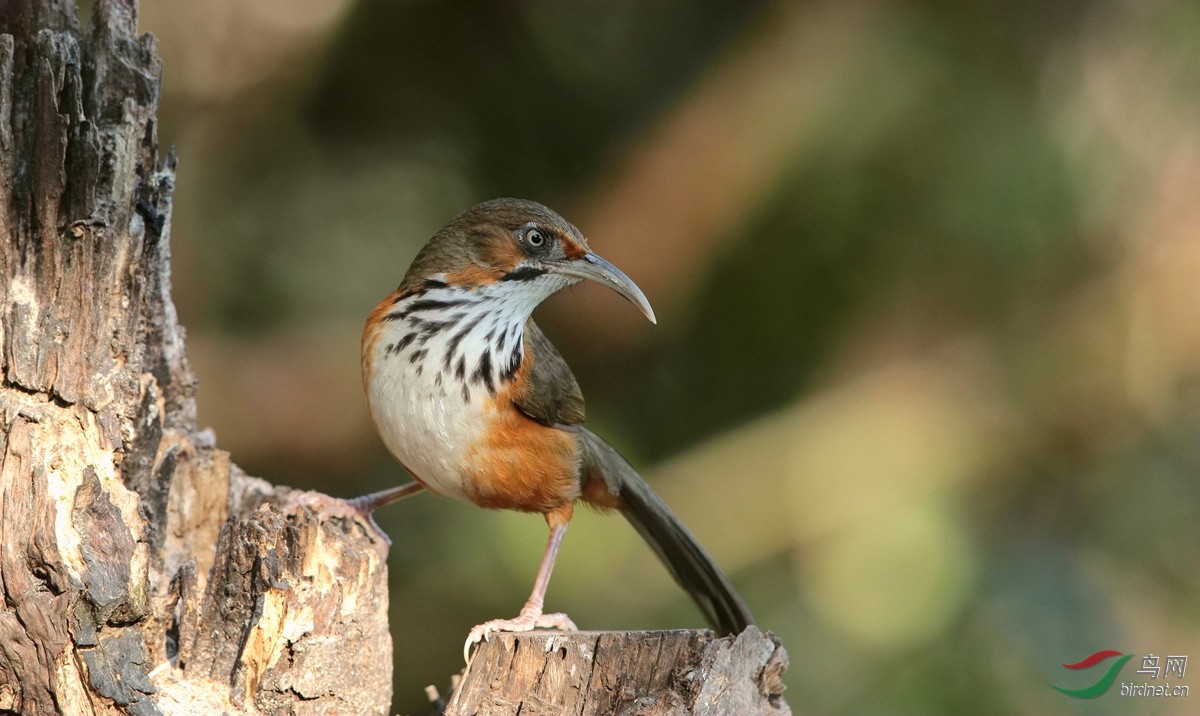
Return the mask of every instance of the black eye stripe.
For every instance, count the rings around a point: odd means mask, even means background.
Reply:
[[[500,279],[502,281],[526,281],[535,279],[547,273],[546,269],[528,266],[524,266],[503,274]]]

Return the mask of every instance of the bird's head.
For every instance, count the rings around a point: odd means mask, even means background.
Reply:
[[[536,202],[507,198],[487,201],[459,214],[431,238],[414,259],[400,288],[416,290],[433,282],[518,299],[531,309],[559,289],[585,279],[594,280],[612,289],[635,305],[653,323],[656,319],[648,300],[636,284],[618,268],[590,250],[581,232],[557,213]]]

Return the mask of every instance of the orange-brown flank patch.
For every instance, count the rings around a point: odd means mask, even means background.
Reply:
[[[546,513],[572,504],[579,496],[580,445],[575,434],[543,425],[529,418],[516,409],[512,401],[529,379],[533,360],[532,352],[527,348],[524,360],[513,381],[498,393],[494,401],[487,408],[492,414],[486,433],[468,452],[467,462],[470,466],[465,475],[468,491],[475,503],[484,507]]]

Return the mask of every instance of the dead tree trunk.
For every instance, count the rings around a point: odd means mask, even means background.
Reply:
[[[42,714],[279,713],[384,713],[390,704],[390,640],[386,619],[386,567],[382,552],[362,525],[343,520],[319,522],[306,510],[287,509],[292,492],[244,476],[195,424],[194,381],[169,293],[168,244],[175,157],[160,155],[155,134],[160,68],[153,37],[136,34],[136,0],[96,0],[90,29],[82,33],[71,0],[0,0],[0,597],[0,713]]]

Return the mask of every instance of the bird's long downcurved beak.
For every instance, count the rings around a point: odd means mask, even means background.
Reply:
[[[653,323],[657,323],[654,312],[647,298],[638,286],[626,275],[612,263],[590,251],[579,258],[554,264],[553,272],[577,278],[594,280],[609,287],[632,303]]]

